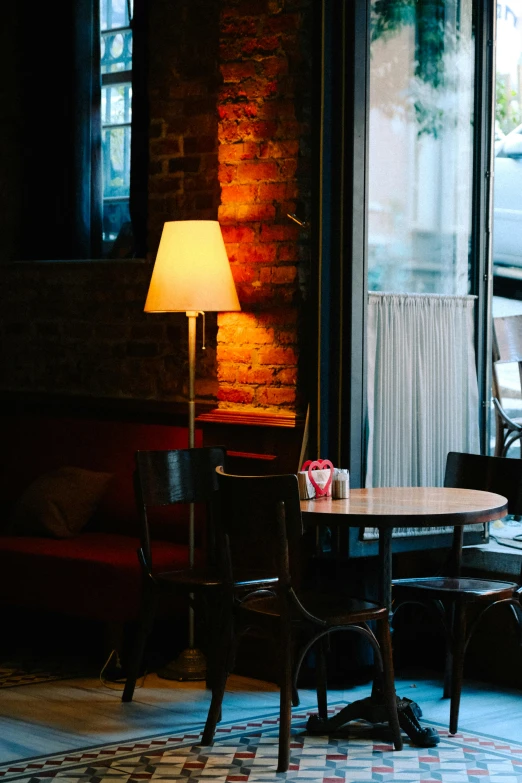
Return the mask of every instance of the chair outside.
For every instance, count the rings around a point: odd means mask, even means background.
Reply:
[[[506,457],[510,447],[522,438],[522,417],[510,416],[502,402],[500,385],[498,379],[497,364],[512,362],[517,362],[520,380],[520,391],[522,391],[522,315],[494,318],[493,343],[493,400],[495,408],[496,437],[495,444],[495,456]]]
[[[396,750],[403,746],[398,720],[387,609],[375,603],[335,594],[324,595],[315,591],[306,592],[301,586],[300,549],[304,540],[297,479],[295,475],[252,477],[227,475],[218,467],[219,500],[218,543],[222,581],[225,587],[222,621],[223,635],[217,656],[211,703],[202,741],[203,745],[212,744],[228,675],[232,667],[237,636],[245,629],[254,627],[274,640],[279,657],[280,713],[279,743],[277,772],[285,772],[289,767],[291,711],[292,702],[297,703],[295,687],[300,665],[307,651],[316,644],[321,648],[331,631],[350,630],[365,637],[374,649],[385,708]],[[326,718],[326,684],[323,680],[318,690],[319,714]],[[380,644],[368,625],[368,621],[376,621],[380,627]],[[276,578],[271,586],[262,588],[258,582],[262,576]],[[251,584],[251,573],[259,584]]]
[[[188,602],[190,595],[203,596],[210,600],[220,586],[220,581],[212,563],[213,541],[213,514],[214,498],[217,488],[216,467],[224,464],[225,450],[219,447],[163,451],[138,451],[135,456],[136,466],[134,477],[135,494],[140,523],[140,546],[138,554],[143,579],[142,612],[140,624],[130,659],[122,701],[127,702],[132,700],[136,682],[144,655],[146,642],[152,628],[160,594],[164,592],[186,595]],[[191,503],[206,503],[207,549],[210,554],[208,565],[158,573],[154,570],[148,512],[155,507]]]
[[[450,697],[450,719],[449,728],[451,735],[457,732],[463,676],[464,656],[472,634],[485,613],[494,606],[509,605],[518,624],[522,627],[521,587],[513,582],[461,576],[463,527],[454,527],[452,548],[447,568],[447,575],[393,580],[395,615],[401,605],[410,603],[425,605],[436,612],[446,633],[446,661],[444,685],[444,697]],[[522,462],[519,460],[452,452],[447,457],[444,486],[495,492],[507,497],[509,514],[522,514]]]

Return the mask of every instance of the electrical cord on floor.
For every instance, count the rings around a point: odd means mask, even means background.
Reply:
[[[115,658],[114,670],[122,672],[122,667],[118,652],[115,648],[110,653],[100,672],[99,679],[101,684],[105,687],[113,690],[122,691],[126,682],[126,678],[122,675],[120,678],[107,680],[104,676],[113,658]],[[137,680],[135,688],[139,688],[143,687],[148,671],[143,676]],[[120,685],[123,687],[118,687]]]

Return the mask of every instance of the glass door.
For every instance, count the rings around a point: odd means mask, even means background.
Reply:
[[[482,447],[485,443],[491,393],[491,292],[490,250],[493,76],[495,0],[359,0],[338,4],[322,0],[318,7],[317,24],[318,46],[316,129],[318,157],[314,213],[317,292],[317,366],[312,379],[318,389],[310,394],[316,423],[314,440],[319,456],[331,455],[336,463],[351,469],[354,487],[364,485],[366,470],[368,292],[475,296],[475,346],[479,387]]]
[[[418,3],[399,0],[373,0],[371,10],[368,231],[368,286],[370,291],[410,293],[468,294],[470,290],[470,262],[473,192],[473,150],[475,51],[473,23],[473,0],[422,0]]]

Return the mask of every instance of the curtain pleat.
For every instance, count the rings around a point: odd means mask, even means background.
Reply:
[[[370,293],[369,298],[368,321],[368,425],[369,435],[366,486],[442,486],[447,453],[451,450],[480,453],[478,393],[473,335],[473,310],[475,296]]]

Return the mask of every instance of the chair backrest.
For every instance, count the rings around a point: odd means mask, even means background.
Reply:
[[[522,514],[522,460],[516,459],[455,452],[450,452],[447,457],[444,486],[493,492],[508,498],[508,514]],[[459,575],[461,565],[463,534],[463,527],[455,527],[454,531],[451,557],[449,568],[453,576]]]
[[[244,476],[228,475],[220,468],[216,470],[219,487],[219,527],[224,546],[222,553],[223,557],[224,578],[229,584],[241,582],[250,574],[257,580],[264,577],[269,578],[277,576],[281,585],[290,585],[294,572],[294,553],[303,533],[297,476],[289,474],[269,476]]]
[[[137,451],[135,455],[136,465],[134,476],[135,495],[140,522],[141,547],[144,561],[148,569],[152,569],[152,561],[148,515],[148,508],[180,504],[205,503],[207,507],[207,526],[212,526],[212,512],[214,495],[218,487],[215,467],[225,464],[225,449],[221,447],[201,448],[158,451]]]
[[[489,491],[502,495],[508,499],[508,513],[513,514],[522,514],[522,460],[515,459],[454,452],[450,452],[447,457],[444,486]]]
[[[522,386],[522,315],[514,315],[512,316],[498,317],[493,319],[493,394],[500,402],[500,392],[495,365],[498,363],[517,362],[519,367],[519,372]]]

